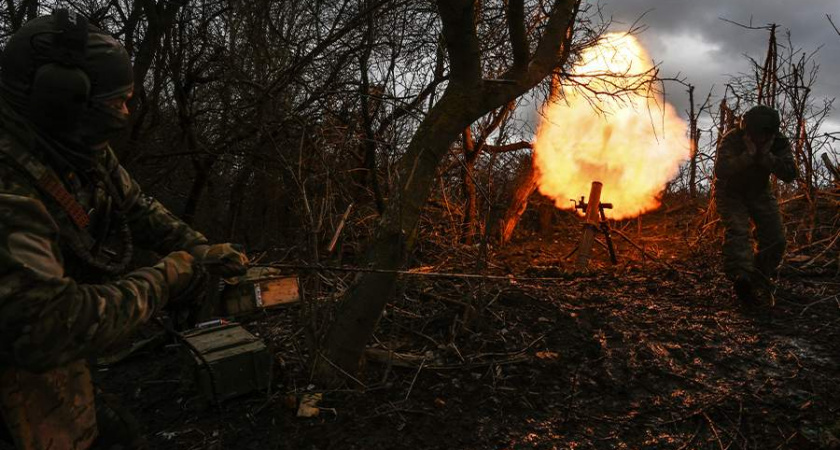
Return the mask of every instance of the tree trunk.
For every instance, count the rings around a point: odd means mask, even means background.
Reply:
[[[211,155],[196,156],[193,160],[193,166],[196,172],[181,218],[188,224],[193,225],[195,222],[195,217],[199,206],[209,181],[209,173],[216,160],[216,156]]]
[[[249,180],[254,172],[252,168],[252,161],[248,160],[235,177],[230,189],[228,201],[229,213],[225,225],[224,235],[228,241],[234,242],[238,223],[243,209],[243,200]]]
[[[373,129],[373,121],[380,104],[378,98],[373,102],[369,101],[372,94],[382,94],[378,89],[372,89],[369,82],[369,60],[373,46],[374,26],[373,15],[368,15],[365,39],[366,46],[360,57],[360,90],[361,112],[364,135],[362,142],[362,148],[364,156],[364,164],[367,171],[366,179],[373,193],[377,210],[380,215],[385,211],[385,202],[379,181],[376,161],[377,151],[377,137]]]
[[[146,101],[145,79],[162,47],[161,38],[175,26],[175,21],[178,12],[181,7],[178,2],[162,2],[158,4],[151,0],[138,0],[134,5],[126,31],[126,40],[131,44],[127,47],[131,51],[133,58],[133,68],[134,86],[133,101],[129,102],[129,106],[132,112],[131,135],[133,140],[137,138],[144,122],[149,106]],[[148,25],[142,33],[143,38],[135,48],[136,27],[140,19],[140,9],[146,17]]]
[[[505,213],[501,223],[500,238],[501,244],[506,244],[511,238],[516,227],[528,204],[528,200],[531,195],[537,188],[537,183],[536,170],[534,169],[532,160],[530,157],[523,165],[517,178],[511,201]]]
[[[694,91],[695,87],[693,85],[689,85],[690,109],[690,155],[689,178],[689,191],[691,199],[695,199],[697,195],[696,186],[697,158],[699,139],[699,134],[697,120],[697,115],[695,114],[694,97]]]
[[[462,180],[464,188],[465,202],[463,222],[463,242],[469,245],[473,244],[478,227],[477,200],[477,190],[475,176],[475,167],[479,152],[475,145],[475,141],[469,126],[463,131],[463,144],[464,164],[462,168]]]
[[[384,269],[397,269],[402,265],[407,248],[411,247],[416,225],[419,219],[421,208],[426,202],[438,163],[450,145],[469,122],[469,118],[457,117],[463,114],[460,95],[446,93],[433,108],[415,133],[404,161],[411,160],[413,165],[401,164],[402,184],[399,188],[399,198],[390,201],[383,216],[366,258],[374,267]],[[365,273],[350,289],[341,305],[335,321],[328,330],[322,357],[316,359],[315,374],[330,384],[341,379],[341,374],[335,372],[336,367],[347,373],[355,375],[364,349],[395,286],[396,275],[392,273]]]
[[[506,211],[500,227],[500,243],[503,245],[509,242],[518,223],[528,206],[528,200],[532,194],[538,187],[537,180],[537,172],[533,165],[533,154],[522,167],[516,181],[516,185],[509,205]],[[549,102],[555,102],[561,100],[562,87],[560,78],[555,72],[552,76],[548,99]]]

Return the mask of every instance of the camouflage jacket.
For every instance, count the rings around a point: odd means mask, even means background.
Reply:
[[[774,173],[779,179],[785,182],[792,182],[798,175],[798,170],[793,157],[789,140],[780,133],[776,133],[773,139],[763,148],[757,148],[751,153],[748,148],[753,145],[749,142],[744,129],[735,129],[724,135],[718,147],[715,169],[715,187],[718,192],[726,195],[752,197],[769,189],[769,176]]]
[[[74,241],[102,248],[112,232],[98,237],[93,233],[110,220],[112,206],[118,204],[136,245],[164,254],[206,243],[206,239],[174,216],[156,200],[144,195],[110,150],[103,152],[95,167],[100,179],[73,173],[58,173],[66,189],[89,214],[91,221],[86,229],[79,228],[60,204],[42,190],[31,175],[21,168],[11,154],[30,150],[0,128],[0,291],[0,409],[20,448],[83,449],[96,437],[93,389],[85,360],[124,340],[167,302],[169,293],[161,267],[140,268],[117,277],[103,276],[74,256],[67,243]]]

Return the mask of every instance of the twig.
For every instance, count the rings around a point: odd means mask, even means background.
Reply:
[[[803,269],[807,268],[816,262],[820,258],[823,256],[834,247],[840,237],[840,233],[837,233],[829,244],[827,245],[823,251],[814,257],[807,263],[802,266],[802,270]]]
[[[425,366],[425,370],[466,370],[495,365],[504,365],[521,363],[530,361],[532,359],[524,356],[512,358],[502,360],[494,360],[485,362],[454,365]]]
[[[661,260],[648,252],[640,246],[634,242],[627,236],[622,232],[618,230],[613,230],[613,231],[638,250],[645,256],[673,270],[678,270],[667,262]]]
[[[723,21],[746,29],[755,30],[771,30],[771,25],[759,26],[754,26],[751,24],[747,25],[728,19],[721,17],[718,18]]]
[[[478,359],[490,356],[494,356],[511,357],[520,355],[524,353],[532,347],[538,342],[544,339],[548,334],[543,334],[534,340],[525,347],[520,350],[516,352],[506,353],[483,353],[471,356],[470,360]]]
[[[821,239],[817,241],[810,243],[789,251],[789,255],[795,255],[807,249],[814,247],[819,246],[831,240],[832,236],[827,238]]]
[[[344,375],[349,378],[355,382],[361,387],[366,390],[367,386],[355,377],[350,374],[338,366],[334,363],[321,352],[319,351],[318,353],[320,357],[328,363],[332,367],[340,372]]]
[[[829,300],[836,299],[840,294],[835,294],[828,297],[818,300],[815,301],[806,305],[802,310],[799,315],[800,317],[803,316],[806,311],[813,306]]]
[[[783,200],[778,203],[781,206],[786,204],[792,202],[799,200],[805,197],[805,195],[804,194],[800,194]]]
[[[283,391],[277,391],[268,397],[265,401],[252,411],[247,414],[252,419],[260,413],[269,405],[280,395],[286,393]]]
[[[342,231],[345,225],[347,219],[354,205],[352,202],[347,207],[337,227],[333,237],[328,247],[327,252],[328,254],[333,252]]]
[[[698,425],[694,432],[688,441],[687,441],[681,446],[676,450],[683,450],[689,447],[692,443],[697,437],[702,427],[703,423],[702,421],[698,421]]]
[[[390,408],[389,410],[378,411],[375,413],[369,416],[362,417],[361,420],[367,420],[379,417],[390,414],[397,413],[406,413],[419,414],[428,416],[432,417],[436,417],[435,415],[427,411],[395,407],[393,404],[389,404]]]
[[[831,15],[827,14],[826,15],[826,16],[831,25],[837,33],[839,36],[840,34],[840,28],[839,30],[837,26],[833,21]]]
[[[716,429],[716,428],[706,412],[701,413],[706,420],[718,443],[721,450],[724,450],[724,446]]]
[[[540,281],[544,282],[557,281],[569,281],[574,279],[577,275],[571,274],[564,277],[532,277],[513,275],[489,275],[462,273],[419,272],[411,270],[383,269],[358,267],[315,265],[293,264],[277,263],[272,263],[268,264],[258,264],[251,267],[269,267],[285,269],[309,271],[327,271],[348,272],[371,273],[402,275],[439,278],[448,278],[490,280],[519,281]]]
[[[431,337],[421,332],[400,324],[395,321],[386,318],[388,322],[397,327],[407,331],[418,336],[426,339],[433,343],[435,348],[441,345],[441,344]]]
[[[426,358],[424,357],[419,366],[418,369],[415,374],[404,399],[404,401],[407,401],[412,391],[419,374],[422,370],[426,361]]]

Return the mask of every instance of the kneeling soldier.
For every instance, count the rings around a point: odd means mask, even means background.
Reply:
[[[128,126],[127,101],[132,94],[134,83],[129,55],[115,39],[65,9],[53,14],[30,21],[12,36],[2,54],[0,84],[0,407],[3,423],[0,429],[20,449],[138,448],[144,442],[130,418],[95,395],[87,359],[121,342],[195,281],[193,262],[210,262],[224,277],[244,272],[247,257],[226,244],[210,246],[204,236],[190,228],[153,199],[145,195],[119,163],[108,143]],[[154,266],[127,271],[134,244],[167,255]]]

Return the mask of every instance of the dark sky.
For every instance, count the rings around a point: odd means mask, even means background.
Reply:
[[[614,19],[613,30],[624,31],[646,11],[640,22],[648,27],[639,37],[657,63],[661,63],[662,75],[666,77],[680,74],[697,87],[698,97],[703,97],[714,86],[714,98],[719,96],[730,76],[747,71],[749,67],[744,53],[762,61],[767,48],[768,31],[748,30],[724,21],[719,18],[760,26],[775,22],[782,28],[778,41],[788,43],[785,34],[789,29],[795,47],[807,52],[820,48],[816,56],[820,69],[814,95],[829,98],[840,97],[840,38],[826,18],[827,13],[840,25],[840,0],[754,0],[612,0],[601,4],[605,15]],[[683,87],[672,83],[668,88],[668,98],[682,115],[687,108],[688,102]],[[835,111],[831,118],[826,131],[840,131],[840,111]],[[835,107],[840,108],[840,99]]]

